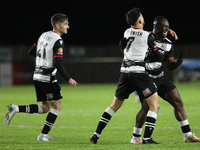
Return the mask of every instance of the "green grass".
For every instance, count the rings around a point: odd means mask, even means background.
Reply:
[[[200,149],[200,143],[183,143],[183,136],[179,124],[176,120],[173,113],[173,108],[166,102],[160,99],[160,105],[161,107],[158,116],[156,127],[153,134],[153,139],[162,144],[156,145],[134,145],[129,143],[132,135],[135,117],[140,108],[140,103],[134,103],[134,95],[133,93],[120,109],[113,117],[103,132],[97,144],[96,145],[89,142],[89,138],[95,131],[96,127],[103,112],[110,104],[112,102],[117,84],[79,84],[78,86],[73,88],[68,85],[61,85],[63,94],[62,105],[62,109],[52,130],[50,131],[49,135],[57,139],[57,141],[49,142],[40,142],[36,140],[41,131],[47,114],[38,115],[40,114],[16,114],[9,126],[5,125],[4,118],[6,111],[6,105],[12,103],[19,105],[24,104],[32,104],[36,102],[34,86],[26,86],[2,87],[0,89],[1,102],[0,111],[0,149],[5,150],[63,150],[67,149],[72,150],[81,150],[83,149],[88,150],[92,149],[99,150],[107,150],[116,149],[114,150],[144,149],[161,150],[168,149],[177,150]],[[199,104],[200,100],[200,94],[199,92],[200,82],[194,83],[178,83],[176,84],[179,91],[184,102],[185,109],[187,113],[188,119],[192,130],[196,135],[200,137],[200,118],[199,114],[200,106]]]

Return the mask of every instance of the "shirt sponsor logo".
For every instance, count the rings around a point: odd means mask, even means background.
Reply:
[[[62,55],[63,53],[63,49],[61,48],[59,48],[57,54]]]

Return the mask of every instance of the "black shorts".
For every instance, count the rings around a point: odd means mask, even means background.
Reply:
[[[62,94],[61,89],[57,82],[55,83],[47,83],[36,81],[34,81],[35,89],[37,98],[37,102],[55,101],[56,100],[62,99]]]
[[[153,79],[153,80],[156,85],[158,89],[158,91],[157,91],[159,96],[163,99],[165,99],[165,94],[166,94],[176,88],[176,86],[171,82],[167,76],[162,76],[164,77],[160,77]]]
[[[157,89],[155,85],[151,79],[150,79],[146,73],[122,73],[119,80],[117,90],[116,88],[115,96],[120,99],[127,99],[132,92],[137,91],[140,98],[145,99],[149,97],[154,94],[157,90]]]

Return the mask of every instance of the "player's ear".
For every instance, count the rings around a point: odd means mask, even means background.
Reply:
[[[58,28],[60,28],[60,24],[58,23],[56,23],[56,28],[60,29]]]
[[[139,24],[143,24],[143,23],[142,19],[139,19]]]

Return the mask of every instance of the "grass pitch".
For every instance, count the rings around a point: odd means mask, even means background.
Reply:
[[[130,141],[132,134],[135,121],[135,117],[140,108],[140,103],[134,103],[134,94],[131,95],[129,99],[125,101],[125,102],[118,112],[114,115],[109,123],[102,133],[102,134],[96,145],[89,142],[89,138],[95,131],[96,127],[103,112],[110,104],[112,102],[117,84],[80,84],[76,87],[71,87],[68,85],[61,85],[63,94],[62,105],[62,109],[53,128],[50,132],[49,135],[58,140],[57,141],[47,142],[40,142],[36,140],[42,129],[46,118],[46,114],[38,115],[40,114],[29,114],[19,113],[14,116],[9,126],[5,125],[4,118],[7,111],[6,105],[13,103],[18,105],[27,104],[34,104],[36,101],[35,93],[33,85],[27,86],[1,87],[0,92],[1,97],[0,116],[1,120],[0,125],[0,150],[68,150],[88,150],[92,149],[99,150],[109,150],[113,149],[117,150],[142,149],[162,150],[166,149],[181,150],[186,150],[191,149],[195,150],[200,149],[200,143],[183,143],[183,135],[181,131],[179,123],[176,120],[173,113],[173,108],[166,102],[159,98],[161,108],[159,111],[156,127],[153,134],[153,139],[162,144],[156,145],[136,145],[130,144]],[[194,83],[176,83],[178,89],[184,102],[184,105],[192,131],[196,136],[200,137],[200,118],[199,114],[200,106],[200,94],[199,92],[200,82]]]

